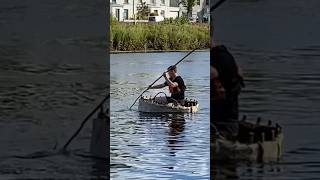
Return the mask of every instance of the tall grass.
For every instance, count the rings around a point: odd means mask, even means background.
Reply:
[[[198,47],[201,49],[210,48],[210,42],[209,27],[206,25],[194,25],[186,23],[184,24],[170,23],[144,24],[138,24],[136,25],[124,23],[111,22],[110,44],[111,50],[116,51],[121,51],[150,50],[189,50]]]

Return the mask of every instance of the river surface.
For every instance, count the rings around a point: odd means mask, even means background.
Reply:
[[[139,94],[165,71],[167,67],[175,63],[188,53],[157,53],[111,54],[111,78],[111,119],[110,131],[111,141],[111,179],[143,179],[147,180],[154,179],[209,179],[210,165],[210,152],[209,99],[208,95],[210,91],[209,74],[209,51],[206,52],[197,52],[192,54],[183,61],[178,67],[178,74],[183,77],[187,87],[186,94],[187,98],[198,99],[200,106],[200,111],[195,114],[164,114],[160,115],[152,114],[139,114],[135,105],[131,112],[129,108]],[[153,95],[157,92],[163,91],[168,94],[167,88],[160,90],[150,90],[144,95]],[[157,83],[163,83],[165,79],[161,78]]]
[[[266,120],[272,120],[278,122],[283,126],[285,135],[285,146],[283,159],[278,163],[267,163],[263,164],[247,163],[231,163],[215,167],[218,171],[217,179],[286,179],[290,180],[301,179],[319,179],[320,173],[320,124],[319,120],[320,114],[320,72],[320,14],[319,10],[320,1],[316,0],[303,1],[293,0],[271,1],[231,0],[222,5],[215,13],[215,28],[214,37],[217,43],[226,45],[234,55],[244,72],[246,87],[240,96],[240,108],[241,114],[247,114],[253,121],[259,116]]]
[[[107,176],[107,163],[87,158],[89,148],[92,121],[86,124],[85,128],[71,144],[68,149],[69,154],[61,154],[56,152],[61,148],[87,115],[105,95],[108,84],[108,54],[106,53],[105,2],[101,2],[87,0],[79,1],[61,1],[55,0],[47,1],[2,0],[0,4],[0,179],[28,179],[32,178],[43,179],[55,178],[60,179],[102,178]]]

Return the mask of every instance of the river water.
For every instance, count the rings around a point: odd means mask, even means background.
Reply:
[[[27,179],[34,178],[43,179],[47,178],[68,179],[107,177],[107,163],[82,156],[88,154],[91,130],[91,121],[87,124],[85,128],[69,147],[69,154],[62,155],[57,152],[77,128],[85,117],[103,97],[108,84],[107,77],[108,54],[106,53],[105,2],[100,2],[87,0],[81,1],[38,1],[2,0],[0,4],[0,144],[0,179]]]
[[[215,29],[214,36],[217,43],[226,45],[234,55],[244,72],[246,87],[240,96],[240,108],[241,114],[246,114],[253,120],[259,116],[266,120],[270,119],[279,123],[283,126],[285,135],[285,144],[284,155],[280,163],[267,163],[263,164],[247,163],[237,163],[221,164],[215,167],[219,173],[215,178],[220,179],[319,179],[320,173],[320,140],[319,135],[320,99],[319,95],[320,89],[320,37],[318,33],[320,29],[320,1],[315,0],[303,1],[296,0],[266,1],[233,0],[225,2],[215,13]]]
[[[110,127],[111,145],[111,179],[118,179],[209,179],[210,165],[210,152],[209,99],[208,95],[210,90],[209,76],[209,51],[206,52],[197,52],[192,54],[183,61],[178,67],[178,74],[182,76],[187,86],[186,97],[199,100],[200,110],[197,114],[175,114],[161,115],[139,114],[135,105],[131,112],[129,108],[139,94],[158,77],[170,66],[188,53],[157,53],[111,54],[111,79],[111,123]],[[153,95],[157,92],[163,91],[168,94],[167,88],[160,90],[150,90],[144,95]],[[157,83],[164,83],[163,78]]]

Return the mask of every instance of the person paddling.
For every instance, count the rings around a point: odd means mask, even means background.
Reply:
[[[149,86],[149,89],[158,89],[163,88],[167,86],[169,87],[169,91],[171,95],[171,97],[169,97],[166,99],[168,103],[173,102],[180,102],[182,105],[185,97],[185,91],[186,87],[184,81],[181,76],[178,75],[176,66],[169,66],[166,73],[165,71],[163,74],[165,81],[164,83],[152,86]]]
[[[221,45],[219,46],[215,46],[211,48],[211,58],[210,62],[211,68],[211,118],[213,121],[213,123],[217,128],[220,134],[224,136],[228,139],[235,139],[238,134],[239,125],[238,122],[239,117],[238,102],[238,97],[241,90],[244,86],[242,75],[238,66],[234,58],[225,46]]]

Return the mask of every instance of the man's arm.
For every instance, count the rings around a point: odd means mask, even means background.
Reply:
[[[213,94],[211,94],[211,97],[214,99],[212,100],[225,99],[225,90],[218,78],[219,74],[215,67],[211,66],[210,71],[211,75],[210,75],[211,80],[210,84],[212,89],[213,89]]]
[[[211,75],[211,79],[217,79],[218,77],[218,72],[215,67],[211,66],[211,72],[210,70]]]
[[[164,84],[160,84],[153,86],[149,86],[149,89],[159,89],[164,87],[167,86],[163,83]]]
[[[174,82],[171,81],[167,76],[166,72],[164,72],[163,75],[168,85],[168,86],[173,87],[177,87],[178,85],[178,83]]]

